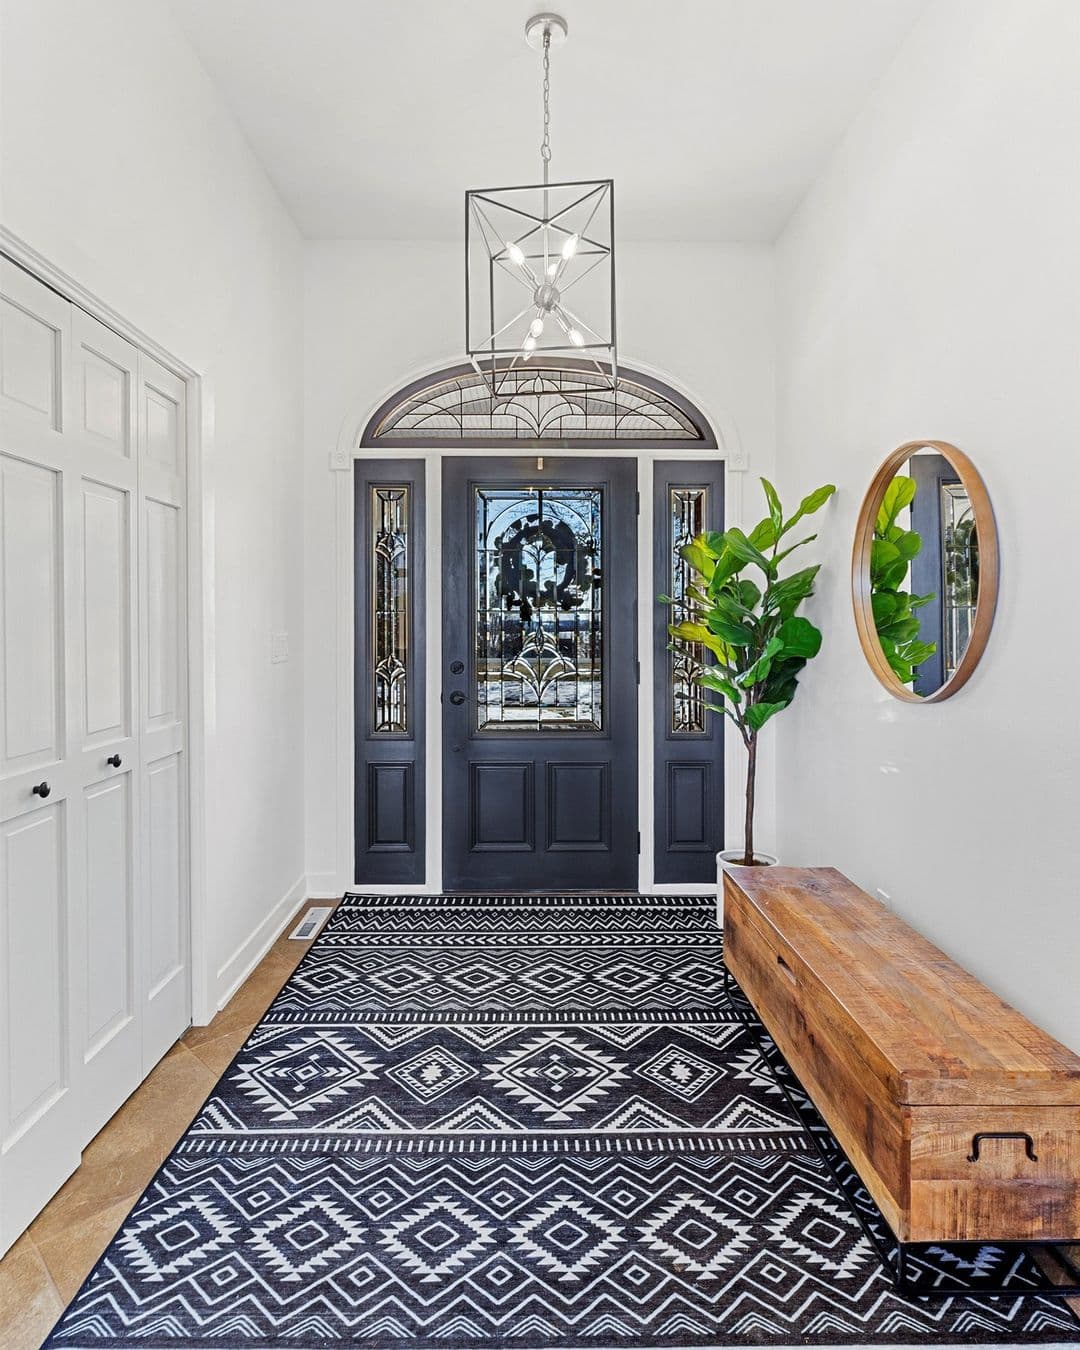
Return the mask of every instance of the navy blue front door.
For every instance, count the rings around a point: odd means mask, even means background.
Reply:
[[[526,892],[636,888],[638,872],[637,767],[636,462],[621,458],[447,458],[443,470],[443,882],[445,889]]]

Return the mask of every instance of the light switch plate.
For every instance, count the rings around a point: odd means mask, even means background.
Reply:
[[[287,633],[274,633],[272,639],[271,662],[276,663],[286,662],[289,658],[289,637]]]

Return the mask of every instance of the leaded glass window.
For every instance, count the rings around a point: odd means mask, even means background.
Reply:
[[[409,575],[409,487],[377,485],[371,488],[373,604],[372,609],[372,683],[373,733],[403,734],[408,732],[408,597]]]
[[[977,604],[979,552],[974,516],[966,488],[960,482],[946,482],[941,484],[941,503],[943,554],[942,621],[944,641],[944,676],[947,680],[954,674],[969,642]]]
[[[673,601],[671,623],[678,623],[693,617],[688,601],[687,589],[694,575],[678,550],[705,529],[708,489],[703,486],[679,486],[670,488],[669,510],[670,534],[672,544],[670,594]],[[690,644],[671,653],[670,685],[671,689],[670,724],[673,734],[702,733],[706,730],[706,712],[702,689],[693,681],[704,660],[705,650],[702,644]]]
[[[603,590],[602,583],[603,509],[601,488],[500,486],[475,489],[475,623],[478,729],[489,731],[599,731],[603,725]]]

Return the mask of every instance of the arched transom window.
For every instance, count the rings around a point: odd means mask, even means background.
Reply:
[[[625,370],[613,389],[608,378],[588,369],[561,364],[508,370],[500,381],[500,396],[494,397],[484,376],[467,366],[419,381],[388,400],[369,421],[360,444],[367,446],[389,442],[458,441],[503,445],[542,441],[565,445],[622,442],[675,442],[713,449],[717,444],[705,418],[681,395],[647,376]]]

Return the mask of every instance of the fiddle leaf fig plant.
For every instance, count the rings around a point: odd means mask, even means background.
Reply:
[[[911,563],[921,550],[922,540],[920,533],[897,524],[901,512],[911,505],[916,494],[916,480],[911,476],[895,475],[888,485],[876,518],[870,558],[871,603],[878,639],[885,656],[895,674],[906,685],[914,682],[917,666],[936,652],[937,644],[920,640],[920,623],[915,611],[935,598],[934,594],[916,595],[902,589],[907,580]]]
[[[700,534],[679,550],[693,575],[681,598],[659,597],[661,603],[675,607],[677,621],[668,625],[671,650],[689,654],[695,662],[693,680],[705,691],[722,696],[718,701],[705,698],[705,706],[734,722],[747,754],[743,864],[752,865],[754,857],[753,835],[758,736],[764,726],[793,701],[802,669],[820,650],[822,633],[797,610],[813,592],[820,563],[781,576],[780,565],[792,554],[818,537],[813,533],[792,543],[785,542],[799,522],[821,509],[837,489],[828,483],[807,495],[787,518],[774,486],[761,479],[769,513],[748,534],[738,528]],[[699,661],[702,647],[711,655],[711,660]]]

